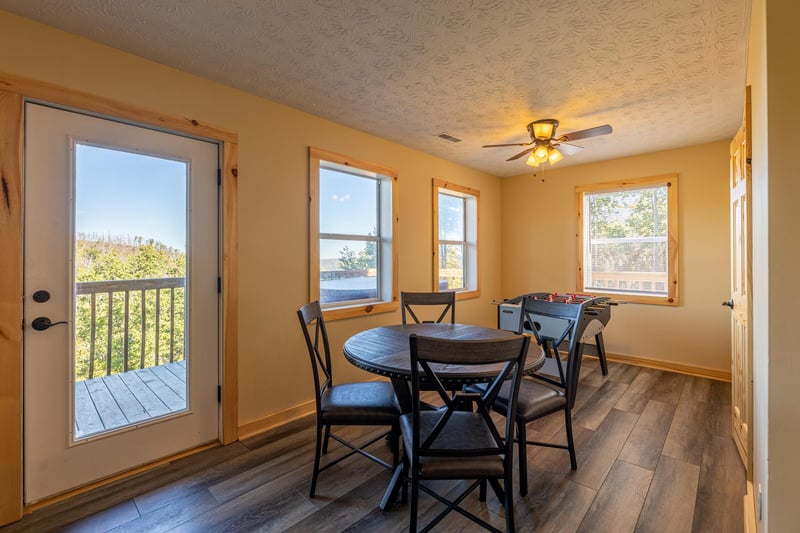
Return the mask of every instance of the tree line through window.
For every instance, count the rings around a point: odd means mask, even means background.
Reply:
[[[642,302],[677,303],[677,176],[672,175],[616,183],[596,184],[577,188],[578,203],[582,219],[579,223],[579,262],[578,283],[580,291],[599,293],[619,293],[640,297]]]

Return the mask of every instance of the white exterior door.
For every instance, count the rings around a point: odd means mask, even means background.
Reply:
[[[24,502],[31,503],[201,444],[219,440],[219,271],[218,170],[219,148],[217,144],[32,103],[25,104],[24,219]]]

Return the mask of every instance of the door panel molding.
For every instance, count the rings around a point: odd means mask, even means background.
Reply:
[[[24,99],[29,98],[113,118],[120,118],[142,125],[222,142],[223,146],[222,177],[223,292],[222,297],[222,443],[227,444],[238,440],[238,271],[237,191],[238,173],[238,133],[208,125],[194,119],[161,113],[48,83],[24,78],[0,72],[0,249],[5,251],[4,275],[0,277],[0,361],[4,371],[0,373],[0,426],[7,430],[0,442],[0,525],[21,519],[23,509],[22,474],[22,303],[23,287],[22,264],[22,173],[23,141],[22,120]]]

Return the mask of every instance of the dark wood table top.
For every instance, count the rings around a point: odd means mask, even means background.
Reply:
[[[372,373],[387,376],[393,379],[411,379],[409,336],[415,334],[422,336],[460,340],[486,340],[513,337],[515,333],[504,330],[464,324],[427,323],[378,327],[361,332],[349,338],[344,345],[343,349],[346,359],[356,366]],[[442,372],[446,375],[446,380],[462,383],[481,382],[489,381],[497,375],[502,364],[473,366],[469,365],[438,365],[437,371]],[[530,373],[539,369],[544,363],[544,353],[535,342],[530,345],[525,372]]]

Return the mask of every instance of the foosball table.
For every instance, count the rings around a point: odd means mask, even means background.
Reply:
[[[522,300],[527,296],[541,301],[571,304],[582,304],[587,303],[583,314],[585,318],[592,321],[584,333],[584,338],[594,337],[594,344],[587,343],[583,346],[584,354],[593,355],[599,359],[603,376],[608,374],[608,368],[603,337],[603,332],[611,317],[611,307],[623,302],[617,301],[607,297],[602,297],[586,294],[533,292],[498,302],[498,328],[513,331],[520,331],[520,317]],[[535,326],[541,334],[558,339],[567,321],[556,318],[544,317],[534,325],[525,321],[522,325],[523,332],[532,333]]]

